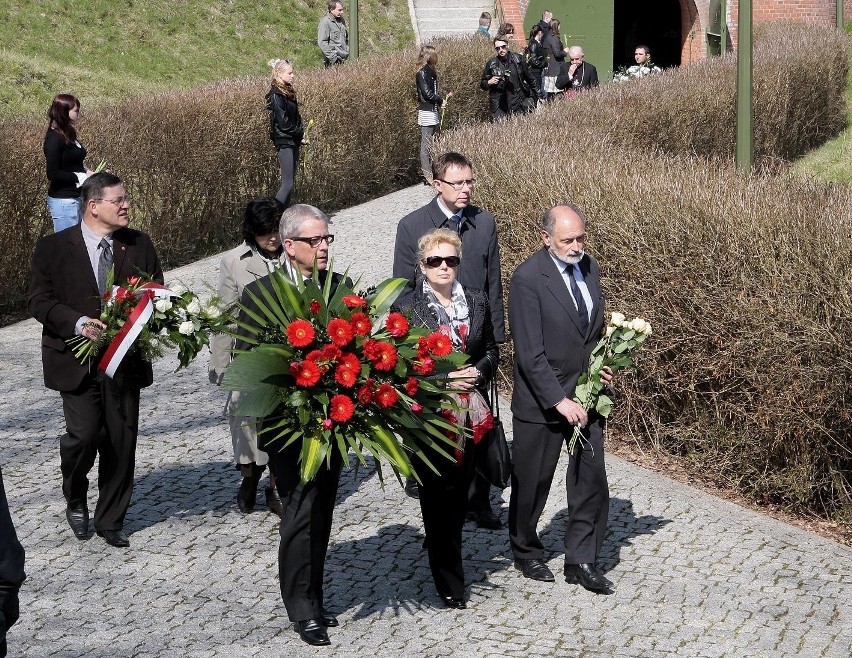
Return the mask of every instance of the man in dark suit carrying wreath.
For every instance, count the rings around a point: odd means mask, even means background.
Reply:
[[[505,327],[500,264],[500,256],[495,219],[491,213],[471,204],[474,183],[472,163],[462,153],[446,152],[433,160],[433,186],[438,194],[431,202],[402,218],[397,227],[393,265],[393,277],[407,278],[412,286],[419,270],[417,262],[417,245],[420,237],[439,227],[449,228],[460,236],[464,256],[457,275],[460,285],[486,292],[491,313],[495,340],[499,343],[505,342]],[[489,497],[490,484],[478,473],[472,484],[469,500],[469,515],[481,528],[499,529],[503,525],[492,509]],[[416,497],[416,482],[410,479],[405,489],[408,494]]]
[[[521,264],[512,276],[508,307],[515,353],[513,398],[513,470],[509,515],[510,540],[516,566],[528,578],[551,583],[555,577],[544,562],[543,547],[536,528],[546,502],[562,448],[571,437],[576,426],[582,427],[583,437],[571,455],[566,477],[568,515],[564,538],[566,580],[598,593],[609,593],[612,585],[595,566],[606,531],[609,500],[603,445],[603,418],[573,401],[575,387],[581,374],[588,369],[590,355],[599,340],[604,323],[604,303],[598,263],[585,252],[586,222],[578,207],[566,205],[552,208],[542,216],[542,248]],[[612,380],[609,371],[601,371],[601,381],[606,385]]]
[[[98,499],[94,514],[95,530],[111,546],[128,547],[129,541],[122,528],[132,495],[141,389],[153,382],[152,365],[131,350],[111,378],[77,360],[66,340],[79,335],[96,340],[104,326],[100,320],[102,297],[106,291],[106,274],[113,266],[116,283],[143,272],[162,284],[163,275],[159,259],[150,238],[144,233],[128,228],[130,201],[120,178],[110,173],[98,173],[89,177],[80,188],[84,216],[81,224],[39,239],[32,258],[28,310],[42,325],[42,355],[45,386],[61,393],[67,432],[60,437],[60,455],[67,520],[76,537],[81,540],[88,538],[89,514],[87,502],[88,474],[98,456]]]

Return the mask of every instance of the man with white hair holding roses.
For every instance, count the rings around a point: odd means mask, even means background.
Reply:
[[[89,513],[87,502],[88,474],[98,457],[98,499],[94,514],[95,530],[110,546],[129,547],[129,540],[122,528],[132,495],[141,390],[153,382],[152,366],[135,351],[129,351],[111,378],[78,360],[66,341],[78,335],[96,341],[106,325],[100,320],[109,272],[112,268],[116,285],[143,273],[162,285],[163,274],[158,256],[148,235],[129,228],[130,196],[117,176],[105,172],[92,175],[81,186],[82,223],[39,239],[32,258],[28,310],[43,325],[42,352],[45,386],[61,393],[67,432],[59,438],[59,445],[67,521],[78,540],[88,539]]]
[[[563,445],[570,442],[576,427],[581,428],[581,437],[570,457],[566,478],[568,516],[564,538],[564,579],[596,593],[611,593],[612,584],[595,565],[607,528],[609,497],[603,446],[604,417],[574,401],[578,380],[589,369],[590,357],[604,328],[604,302],[598,263],[585,252],[586,222],[578,207],[566,204],[549,209],[542,217],[541,230],[542,247],[519,266],[512,277],[508,299],[509,319],[515,351],[513,400],[513,471],[509,512],[510,540],[516,567],[529,579],[547,582],[556,580],[544,560],[544,549],[536,527],[545,505]],[[599,380],[606,386],[612,381],[611,371],[602,369]]]

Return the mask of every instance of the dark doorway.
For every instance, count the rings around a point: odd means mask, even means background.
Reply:
[[[615,0],[614,27],[613,70],[625,65],[635,64],[633,55],[635,46],[642,44],[650,47],[654,64],[661,67],[679,66],[681,62],[682,36],[681,5],[679,0],[648,0],[644,3],[633,0]]]

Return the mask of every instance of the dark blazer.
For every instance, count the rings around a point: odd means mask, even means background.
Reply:
[[[573,398],[574,390],[580,375],[587,369],[591,352],[599,340],[604,323],[604,299],[600,283],[600,271],[597,262],[586,254],[579,264],[593,302],[592,317],[586,334],[581,333],[579,316],[569,289],[547,250],[542,248],[521,264],[512,277],[508,302],[510,323],[515,352],[512,410],[515,417],[523,421],[542,423],[561,422],[562,416],[552,408],[565,397]]]
[[[501,343],[505,341],[505,328],[500,265],[500,256],[495,219],[490,212],[469,204],[463,211],[464,220],[459,230],[463,248],[462,259],[457,279],[464,287],[487,292],[496,340]],[[400,220],[397,229],[393,266],[393,276],[405,278],[413,285],[416,274],[417,242],[423,235],[436,228],[447,226],[447,219],[439,206],[436,198],[428,204],[414,211]]]
[[[499,360],[499,349],[495,339],[488,300],[484,292],[474,289],[464,288],[469,310],[469,334],[466,341],[466,352],[470,357],[470,364],[475,366],[483,376],[483,381],[479,383],[479,389],[487,389],[489,383],[496,372]],[[438,331],[438,318],[430,306],[419,282],[413,290],[408,290],[392,305],[392,310],[406,314],[413,326],[425,327],[432,331]]]
[[[572,79],[569,75],[570,62],[563,62],[560,67],[555,85],[559,89],[575,89],[573,90],[588,89],[598,86],[599,82],[598,75],[596,69],[592,64],[585,62],[578,68],[579,74]]]
[[[545,76],[558,76],[560,65],[565,59],[566,55],[560,36],[552,34],[549,32],[543,37],[542,42],[547,58],[547,66],[545,72]]]
[[[41,238],[36,245],[32,259],[28,306],[29,313],[43,325],[42,340],[42,355],[45,385],[52,390],[73,391],[81,384],[89,369],[76,359],[64,340],[75,336],[75,326],[80,317],[98,318],[101,311],[101,302],[96,278],[91,265],[80,225]],[[113,232],[113,250],[116,281],[120,282],[141,272],[149,275],[160,284],[164,281],[160,262],[149,236],[133,229],[123,228]],[[132,352],[122,362],[120,369],[128,386],[142,388],[150,385],[153,380],[151,364]]]

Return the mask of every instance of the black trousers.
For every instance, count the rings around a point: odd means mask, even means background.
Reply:
[[[19,616],[19,604],[18,593],[20,585],[25,580],[24,565],[24,551],[18,539],[9,511],[2,475],[2,470],[0,470],[0,657],[6,656],[7,652],[6,639],[6,632],[17,620]]]
[[[270,465],[283,506],[283,512],[280,524],[280,541],[278,562],[281,594],[290,620],[294,622],[319,618],[323,607],[323,585],[325,560],[330,537],[336,496],[342,465],[342,459],[336,446],[332,446],[331,467],[322,466],[313,481],[301,484],[299,457],[302,442],[297,442],[280,452],[276,452],[274,447],[269,447]]]
[[[459,464],[437,455],[429,459],[439,471],[438,475],[421,461],[414,458],[413,463],[421,482],[419,498],[424,526],[429,563],[434,582],[439,595],[460,598],[464,595],[464,575],[461,552],[463,528],[467,509],[468,493],[474,473],[472,440],[467,440],[464,457]]]
[[[61,393],[67,432],[60,439],[61,468],[63,479],[63,493],[68,503],[74,505],[87,501],[88,475],[98,456],[98,499],[94,515],[95,527],[99,530],[121,530],[130,503],[134,481],[135,457],[138,429],[140,389],[126,385],[119,369],[115,378],[87,376],[77,391]]]
[[[543,545],[537,533],[537,525],[547,500],[561,450],[570,438],[573,428],[567,424],[552,424],[530,423],[513,418],[513,470],[509,511],[509,528],[511,548],[515,557],[521,559],[543,559]],[[565,562],[569,564],[595,563],[606,533],[609,504],[609,493],[604,460],[603,439],[603,420],[597,419],[584,432],[591,449],[583,449],[579,443],[572,456],[566,474],[567,505],[569,517],[566,523],[564,539]]]

